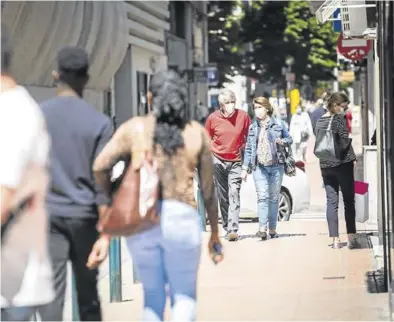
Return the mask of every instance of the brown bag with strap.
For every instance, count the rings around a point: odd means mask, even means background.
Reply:
[[[159,218],[157,209],[158,205],[159,187],[159,180],[156,167],[152,158],[152,143],[149,148],[148,146],[145,151],[139,151],[140,155],[131,156],[132,159],[127,169],[124,177],[113,199],[113,203],[106,213],[100,219],[97,225],[98,231],[104,233],[114,236],[128,236],[148,229],[159,223]],[[136,127],[139,135],[144,135],[145,129],[144,119],[136,125]]]

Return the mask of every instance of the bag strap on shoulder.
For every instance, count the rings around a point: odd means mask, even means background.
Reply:
[[[333,119],[335,115],[332,115],[329,122],[327,129],[327,131],[330,131],[331,129]]]

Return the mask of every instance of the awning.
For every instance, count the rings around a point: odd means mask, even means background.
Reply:
[[[97,90],[104,90],[109,87],[111,79],[120,66],[128,46],[128,38],[127,15],[123,1],[43,1],[35,2],[3,1],[2,20],[10,30],[14,52],[13,65],[13,72],[18,81],[23,85],[52,86],[51,72],[57,66],[55,61],[58,50],[67,45],[77,46],[86,49],[90,56],[90,81],[87,87]]]

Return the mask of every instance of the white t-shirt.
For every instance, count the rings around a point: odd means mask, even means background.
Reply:
[[[11,201],[14,208],[28,197],[30,201],[14,222],[7,228],[6,233],[2,236],[1,255],[1,307],[18,306],[32,306],[50,303],[54,297],[52,274],[47,242],[49,230],[45,202],[48,180],[47,168],[50,140],[46,130],[44,118],[38,105],[24,88],[19,86],[14,89],[0,94],[0,184],[16,190],[15,198]]]

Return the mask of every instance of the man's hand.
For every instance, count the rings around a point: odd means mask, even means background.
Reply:
[[[284,145],[284,141],[282,139],[278,138],[277,138],[275,142],[279,145]]]
[[[247,176],[248,174],[246,170],[242,170],[241,175],[240,176],[242,180],[246,182],[247,180]]]
[[[108,235],[101,235],[98,240],[97,240],[93,246],[87,262],[86,265],[90,270],[97,268],[106,258],[107,257],[110,243],[110,236]]]

